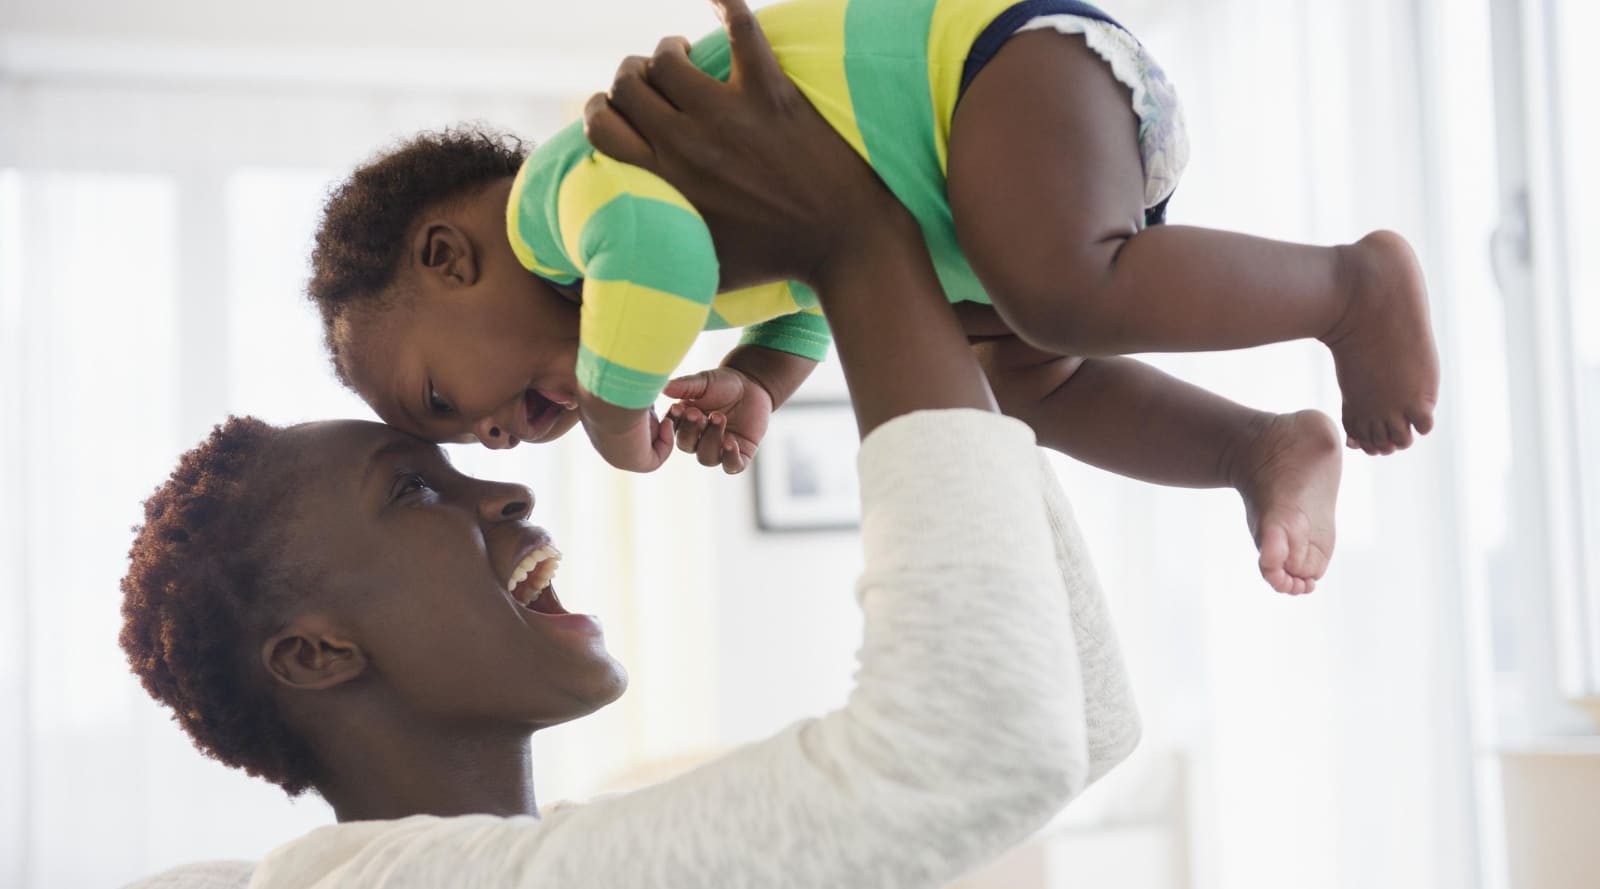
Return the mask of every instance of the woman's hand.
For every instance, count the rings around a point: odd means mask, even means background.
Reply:
[[[585,114],[588,137],[597,149],[659,175],[685,195],[708,221],[724,268],[723,284],[784,278],[801,281],[813,287],[835,339],[862,437],[887,420],[917,410],[952,408],[995,410],[992,394],[940,285],[916,223],[852,149],[827,124],[787,78],[745,0],[713,0],[730,35],[731,75],[726,85],[700,71],[688,60],[682,39],[663,40],[653,58],[625,60],[610,95],[591,98]]]
[[[797,280],[816,287],[825,265],[864,233],[892,224],[909,225],[911,218],[858,154],[830,127],[782,71],[757,21],[742,0],[713,0],[729,34],[731,58],[730,80],[725,84],[701,72],[687,57],[688,43],[681,38],[665,38],[651,58],[631,57],[619,67],[611,92],[590,98],[584,114],[589,141],[603,153],[660,175],[684,194],[706,219],[723,265],[722,289],[779,279]]]

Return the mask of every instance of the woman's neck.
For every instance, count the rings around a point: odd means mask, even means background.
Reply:
[[[482,735],[448,737],[411,731],[391,734],[362,731],[364,737],[342,736],[336,744],[318,745],[328,779],[318,782],[318,789],[334,810],[338,821],[385,820],[425,814],[443,817],[469,814],[538,815],[532,776],[529,734],[517,733],[491,737]]]

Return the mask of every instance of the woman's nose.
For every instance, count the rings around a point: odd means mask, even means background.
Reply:
[[[480,502],[481,517],[486,521],[521,520],[531,514],[535,499],[532,491],[524,485],[513,483],[486,483],[486,488]]]
[[[514,447],[519,442],[514,436],[510,434],[506,426],[493,417],[486,417],[478,422],[473,430],[474,434],[483,445],[491,449],[502,449]]]

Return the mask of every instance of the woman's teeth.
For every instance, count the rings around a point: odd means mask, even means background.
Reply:
[[[513,594],[522,605],[528,605],[538,597],[549,585],[558,569],[562,554],[554,546],[547,544],[526,555],[512,572],[507,584],[507,591]]]

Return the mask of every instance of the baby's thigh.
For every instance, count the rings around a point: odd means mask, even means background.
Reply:
[[[1139,140],[1139,120],[1132,108],[1129,91],[1081,36],[1037,30],[1015,36],[983,67],[963,96],[952,119],[947,168],[949,200],[961,245],[974,265],[992,258],[1046,261],[1063,243],[1099,241],[1106,233],[1131,233],[1143,224],[1145,187]]]
[[[1121,242],[1142,229],[1145,210],[1145,182],[1139,144],[1139,122],[1131,106],[1129,92],[1081,36],[1042,31],[1013,37],[975,78],[955,112],[949,145],[947,187],[957,238],[966,259],[1010,326],[1024,332],[1063,309],[1078,288],[1103,279]]]

